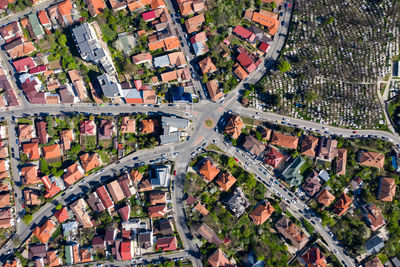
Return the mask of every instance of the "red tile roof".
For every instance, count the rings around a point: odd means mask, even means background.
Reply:
[[[273,132],[271,140],[271,144],[274,145],[285,147],[291,149],[297,149],[298,142],[298,138],[296,137],[283,134],[276,131],[273,131]]]
[[[275,168],[277,168],[281,162],[284,158],[284,157],[278,150],[273,147],[269,147],[271,148],[265,153],[264,158],[264,163],[271,166]]]
[[[222,172],[220,172],[216,180],[215,181],[219,186],[221,190],[225,191],[229,191],[230,188],[235,184],[236,180],[236,178],[226,171]]]
[[[324,256],[318,247],[315,246],[311,248],[302,256],[303,261],[306,263],[306,266],[313,267],[326,267],[327,265],[326,261]]]
[[[301,154],[312,157],[315,157],[316,153],[316,148],[318,144],[319,139],[318,138],[311,135],[305,135],[304,138],[301,143]]]
[[[245,28],[239,25],[234,28],[233,33],[240,37],[249,41],[249,42],[253,42],[255,40],[255,36],[254,33],[251,32]]]
[[[319,203],[325,206],[329,206],[335,199],[335,196],[328,191],[329,190],[324,189],[319,195],[317,199],[318,203]]]
[[[57,211],[54,215],[57,219],[60,222],[58,223],[62,223],[68,219],[69,217],[68,211],[66,207],[63,207],[63,208]]]
[[[204,179],[208,182],[210,182],[217,176],[220,171],[209,159],[206,159],[199,171],[199,172],[203,178]]]
[[[39,144],[37,143],[26,143],[22,145],[24,154],[27,155],[30,160],[39,160],[40,156],[39,149]]]
[[[104,1],[102,0],[85,0],[87,5],[87,7],[92,17],[94,17],[101,13],[106,7],[106,5]]]
[[[334,205],[334,209],[333,211],[336,215],[340,216],[344,214],[348,209],[352,203],[352,199],[349,197],[344,193],[342,193],[338,200]]]
[[[217,249],[208,259],[208,264],[212,266],[213,267],[232,267],[236,265],[232,264],[222,251],[219,249]]]
[[[96,192],[98,196],[103,204],[105,208],[110,210],[111,209],[114,207],[114,204],[111,199],[110,196],[107,191],[104,185],[96,189]]]
[[[12,63],[17,72],[26,72],[30,69],[35,67],[36,65],[37,64],[33,61],[32,57],[27,57],[17,60],[13,61]]]
[[[380,180],[378,198],[383,201],[389,201],[389,202],[393,201],[396,192],[396,188],[395,179],[391,178],[383,177]]]
[[[256,225],[260,225],[264,223],[271,215],[274,211],[274,210],[273,206],[269,203],[259,203],[256,208],[251,212],[249,216],[251,217],[253,221]]]
[[[232,114],[228,121],[227,121],[224,132],[230,136],[231,138],[236,139],[240,136],[241,132],[244,127],[243,120],[242,122],[241,117],[234,114]]]
[[[358,162],[362,165],[366,166],[379,168],[383,168],[385,161],[385,156],[382,154],[374,152],[368,151],[360,151],[358,158]]]
[[[167,212],[167,208],[166,205],[158,205],[154,206],[149,206],[148,209],[148,215],[152,218],[164,217],[165,216]]]
[[[121,259],[124,260],[131,260],[133,257],[133,241],[129,241],[127,242],[121,242],[120,247],[120,251]]]
[[[164,252],[167,251],[172,251],[177,249],[176,238],[175,236],[169,236],[171,237],[166,237],[158,238],[157,241],[156,248],[157,250],[160,249]]]
[[[46,243],[50,240],[51,236],[55,229],[55,225],[51,220],[47,220],[41,227],[36,227],[32,233],[32,234],[38,238],[40,242],[45,243]]]

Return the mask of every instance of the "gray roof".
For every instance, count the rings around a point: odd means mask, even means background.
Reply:
[[[233,193],[233,194],[224,199],[224,203],[232,212],[236,217],[240,217],[246,210],[250,205],[250,203],[241,187],[237,187]]]
[[[122,89],[119,83],[116,83],[112,81],[109,75],[105,74],[98,76],[97,78],[102,90],[103,94],[107,97],[111,97],[122,96]]]
[[[179,118],[175,116],[168,117],[164,116],[162,118],[162,126],[167,125],[171,127],[182,129],[187,128],[189,124],[189,120],[183,118]]]
[[[322,170],[318,173],[320,174],[318,175],[320,179],[324,180],[326,183],[330,178],[330,177],[329,173],[324,170]]]
[[[370,254],[375,254],[379,252],[384,246],[384,240],[379,236],[377,235],[367,240],[366,245],[367,252]]]
[[[89,23],[84,23],[72,29],[72,31],[74,38],[82,57],[86,60],[92,61],[96,61],[104,57],[105,57],[105,52],[101,47],[99,41],[97,40],[97,36],[92,36],[92,32],[89,27]]]
[[[30,22],[33,32],[36,37],[40,36],[44,34],[44,32],[37,16],[36,13],[32,13],[28,15],[28,18]]]
[[[154,175],[151,179],[151,183],[153,187],[163,186],[164,187],[168,186],[169,179],[170,173],[169,174],[170,169],[168,166],[160,165],[156,165],[153,170],[155,175],[155,178]]]
[[[204,43],[202,42],[197,42],[193,44],[193,48],[194,50],[196,55],[198,56],[204,54],[206,49],[204,48],[206,48]]]
[[[170,64],[169,57],[168,55],[164,55],[164,56],[155,57],[154,60],[154,66],[157,67],[161,68],[162,67],[169,66]]]
[[[303,177],[300,173],[300,169],[301,167],[305,162],[304,158],[298,157],[283,171],[283,173],[282,174],[285,179],[286,183],[287,182],[292,186],[299,186],[301,183],[303,179]]]
[[[76,221],[71,221],[73,222],[63,223],[62,225],[63,231],[63,235],[66,237],[68,237],[71,231],[72,231],[78,228],[78,225]]]
[[[160,138],[160,143],[163,145],[172,143],[179,142],[179,138],[180,134],[179,132],[173,132],[173,133],[166,135],[161,135]]]
[[[392,76],[396,77],[399,76],[399,61],[394,61],[392,65]]]

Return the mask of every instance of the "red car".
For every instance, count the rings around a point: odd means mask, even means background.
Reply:
[[[173,175],[176,176],[176,170],[174,170]]]
[[[237,158],[234,158],[236,162],[239,162]]]
[[[353,131],[354,135],[355,134],[359,133],[357,131]]]

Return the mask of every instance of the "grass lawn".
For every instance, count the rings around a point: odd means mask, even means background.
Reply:
[[[91,151],[95,149],[96,149],[97,145],[97,137],[95,136],[81,136],[80,139],[80,143],[85,152]]]
[[[99,140],[99,146],[106,148],[108,148],[112,146],[112,139],[107,139],[105,140]]]

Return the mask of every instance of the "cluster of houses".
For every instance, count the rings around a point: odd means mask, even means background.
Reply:
[[[236,178],[231,175],[228,171],[221,171],[210,159],[206,159],[199,163],[197,171],[204,181],[208,183],[215,182],[221,191],[229,193],[222,201],[226,208],[237,218],[243,215],[250,206],[250,202],[245,195],[243,189],[239,186],[231,190],[232,186],[236,183]],[[292,220],[285,215],[274,224],[276,229],[289,244],[297,250],[301,250],[309,240],[309,236],[304,233]],[[273,206],[267,201],[262,201],[256,205],[248,215],[254,224],[258,226],[264,224],[275,210]],[[230,239],[227,237],[222,241],[215,231],[205,223],[195,226],[196,234],[218,247],[225,243],[229,243]],[[326,260],[324,256],[317,246],[313,246],[304,252],[301,261],[311,266],[326,266]],[[234,259],[228,259],[221,249],[217,249],[214,253],[209,256],[208,261],[210,265],[215,267],[222,266],[235,266]],[[189,195],[185,202],[188,207],[192,207],[193,211],[197,211],[202,216],[207,216],[209,212],[199,199]],[[222,262],[226,265],[221,265]]]
[[[80,198],[70,205],[59,210],[41,226],[34,229],[33,234],[41,243],[29,245],[29,258],[33,260],[38,264],[47,264],[51,266],[57,266],[62,265],[63,259],[58,257],[58,251],[48,250],[48,245],[53,241],[52,236],[57,227],[61,223],[63,235],[67,242],[64,255],[66,265],[89,262],[93,261],[93,254],[111,253],[112,257],[119,261],[131,260],[135,257],[151,253],[173,251],[179,247],[172,218],[168,217],[169,212],[168,203],[170,203],[168,190],[171,172],[171,165],[154,165],[148,174],[144,175],[137,170],[133,170],[129,173],[124,173],[115,180],[97,188],[90,193],[86,199]],[[107,229],[94,237],[89,247],[80,247],[79,227],[90,228],[99,226],[102,222],[96,222],[90,214],[106,212],[113,216],[120,215],[121,223],[109,225]],[[149,217],[133,218],[135,214],[127,200],[133,198],[137,205],[142,205],[142,201],[151,205],[144,207]]]
[[[12,189],[11,185],[6,179],[10,177],[9,166],[9,155],[8,136],[7,127],[1,124],[0,129],[0,178],[2,181],[0,184],[0,228],[5,229],[13,227],[15,224],[13,217],[13,212],[11,200],[13,198],[12,193]]]
[[[291,160],[282,149],[291,150],[296,150],[300,144],[300,153],[304,156],[321,160],[329,161],[333,161],[334,172],[337,176],[346,174],[347,150],[344,148],[337,148],[338,143],[337,140],[325,137],[316,137],[309,135],[305,135],[300,138],[275,131],[263,127],[259,132],[261,133],[262,141],[260,141],[252,135],[248,135],[244,137],[241,145],[243,149],[275,170],[279,170],[280,178],[290,187],[298,187],[308,198],[315,198],[322,208],[329,208],[336,216],[341,216],[347,212],[354,201],[344,192],[337,198],[323,185],[330,179],[329,173],[324,170],[317,172],[313,170],[305,179],[300,172],[300,168],[306,161],[300,156]],[[375,232],[385,225],[385,221],[379,208],[372,204],[366,204],[361,207],[367,225]],[[382,169],[386,160],[384,155],[376,152],[360,150],[357,156],[357,161],[360,165]],[[395,179],[387,177],[381,177],[379,182],[377,196],[377,200],[393,202],[395,196],[396,186]],[[237,139],[242,135],[243,123],[240,117],[232,113],[226,123],[224,132],[232,138]],[[359,193],[360,189],[363,185],[362,179],[357,177],[349,183],[349,187],[355,194]],[[372,255],[373,249],[367,249]],[[269,142],[268,147],[263,142]],[[379,246],[383,247],[383,241]],[[377,236],[381,233],[378,231]]]

